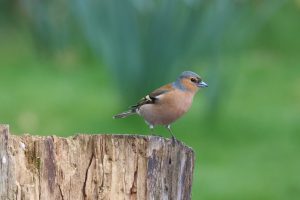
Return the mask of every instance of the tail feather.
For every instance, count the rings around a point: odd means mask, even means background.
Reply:
[[[131,115],[136,114],[136,111],[134,110],[129,110],[124,112],[123,112],[112,117],[115,119],[122,118],[123,118],[127,117]]]

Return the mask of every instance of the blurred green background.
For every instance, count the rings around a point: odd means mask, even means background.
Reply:
[[[18,134],[28,132],[32,134],[69,136],[75,133],[115,133],[150,134],[148,128],[140,118],[132,117],[122,120],[113,120],[112,116],[133,104],[144,95],[161,85],[173,81],[183,70],[192,70],[200,74],[210,86],[199,92],[190,111],[173,125],[173,130],[177,138],[193,148],[196,154],[196,162],[193,189],[193,199],[218,200],[257,200],[288,200],[299,199],[300,193],[300,50],[300,0],[129,0],[125,1],[111,0],[36,1],[31,0],[0,1],[0,123],[10,124],[11,132]],[[169,137],[168,131],[157,127],[156,132],[165,137]]]

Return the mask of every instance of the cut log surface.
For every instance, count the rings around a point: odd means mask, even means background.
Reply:
[[[92,135],[82,134],[66,138],[54,136],[10,135],[8,125],[0,125],[0,194],[1,200],[89,200],[97,199],[112,200],[163,200],[167,199],[174,200],[186,200],[191,199],[191,191],[194,162],[194,151],[177,140],[174,144],[171,140],[153,136],[125,135],[116,135],[106,134]]]

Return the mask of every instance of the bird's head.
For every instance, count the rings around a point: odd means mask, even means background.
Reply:
[[[184,71],[179,77],[177,81],[178,82],[179,82],[182,88],[193,92],[196,92],[199,88],[208,87],[208,86],[202,79],[199,75],[191,71]]]

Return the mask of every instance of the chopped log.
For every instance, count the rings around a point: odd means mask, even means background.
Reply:
[[[106,134],[92,135],[82,134],[67,138],[54,136],[10,135],[8,125],[0,125],[0,198],[4,200],[10,199],[23,200],[90,200],[94,199],[115,200],[142,200],[146,199],[153,200],[167,199],[174,200],[186,200],[191,199],[191,191],[194,162],[194,151],[177,140],[174,144],[171,140],[155,136],[125,135],[114,135]]]

